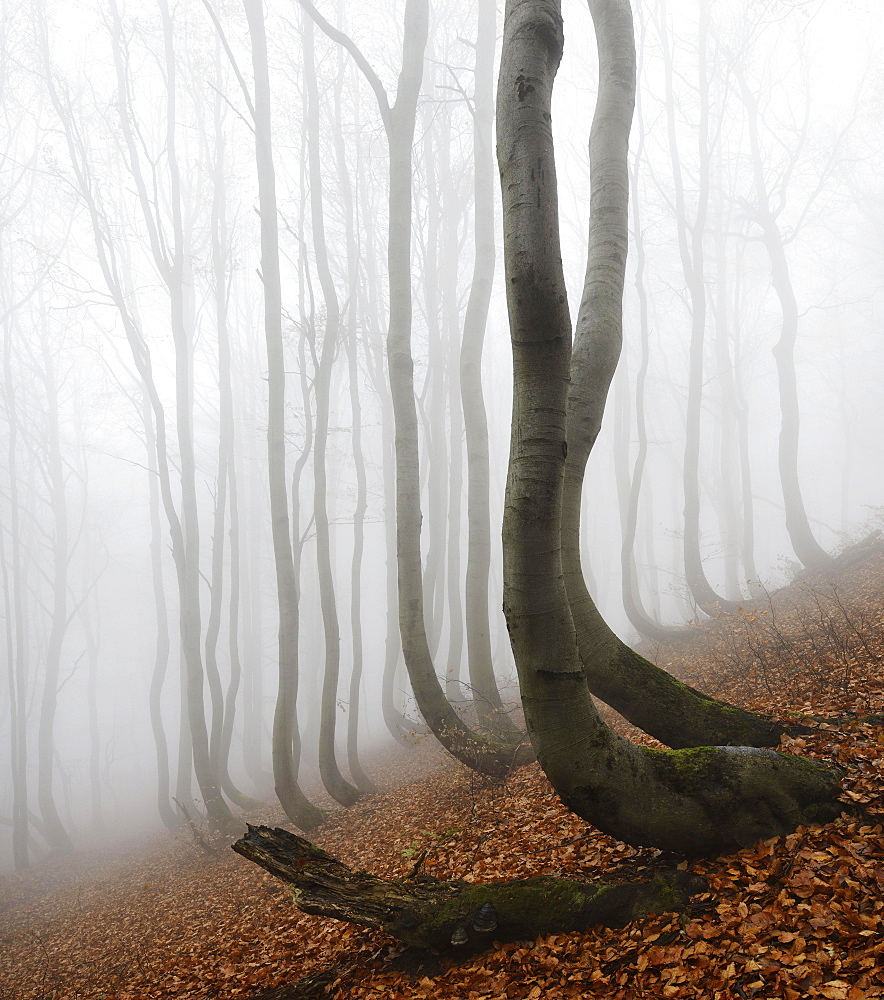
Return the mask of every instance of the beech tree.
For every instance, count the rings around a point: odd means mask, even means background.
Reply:
[[[505,606],[529,735],[544,771],[566,804],[589,822],[628,842],[684,852],[720,851],[792,828],[795,824],[830,815],[838,779],[819,765],[762,749],[721,745],[668,752],[635,747],[604,726],[590,697],[596,663],[630,662],[625,649],[610,654],[606,626],[579,582],[579,508],[584,464],[596,435],[619,351],[627,224],[627,146],[634,102],[635,56],[629,0],[590,0],[600,56],[599,94],[590,137],[590,239],[586,276],[572,360],[571,332],[558,232],[558,206],[550,111],[552,88],[563,45],[560,5],[546,0],[509,0],[497,104],[498,156],[504,207],[504,258],[514,364],[513,422],[504,521]],[[664,695],[649,706],[644,688],[648,731],[676,715]],[[629,664],[645,677],[666,683],[643,664]],[[734,711],[723,706],[710,710],[723,721]],[[620,678],[611,687],[628,688]]]
[[[513,420],[504,520],[504,602],[530,738],[548,778],[568,806],[600,829],[628,842],[688,854],[729,850],[834,814],[835,774],[816,763],[763,749],[718,746],[666,751],[636,747],[604,726],[591,699],[565,581],[569,571],[563,550],[575,540],[563,521],[579,521],[579,478],[594,437],[619,350],[627,223],[627,145],[634,101],[635,61],[629,0],[589,0],[599,46],[599,92],[590,141],[591,215],[587,273],[572,363],[571,326],[559,244],[557,191],[551,120],[552,86],[563,48],[562,16],[558,0],[508,0],[498,90],[497,139],[504,212],[504,261],[514,363]],[[678,877],[611,889],[547,877],[488,885],[435,881],[410,885],[355,872],[292,833],[254,827],[234,848],[292,886],[297,905],[305,911],[384,928],[411,945],[475,944],[491,928],[499,939],[628,920],[637,915],[677,906],[696,885]],[[569,473],[567,466],[575,450],[580,457]]]

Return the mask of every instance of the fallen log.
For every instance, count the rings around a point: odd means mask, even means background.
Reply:
[[[425,875],[400,882],[353,870],[306,840],[283,829],[249,826],[247,834],[232,845],[232,849],[287,884],[295,905],[304,912],[384,930],[411,947],[480,951],[495,941],[533,939],[542,934],[580,930],[595,924],[617,927],[650,914],[682,910],[690,897],[708,887],[699,877],[678,869],[659,873],[645,881],[622,883],[588,883],[548,876],[481,884],[458,881],[442,881]]]

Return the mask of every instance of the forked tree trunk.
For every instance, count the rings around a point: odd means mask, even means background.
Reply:
[[[232,849],[287,884],[294,903],[301,911],[387,931],[407,945],[470,953],[492,947],[492,942],[534,938],[542,934],[580,930],[595,924],[618,927],[651,914],[683,909],[691,895],[708,888],[700,877],[675,869],[638,883],[588,883],[547,876],[482,884],[459,881],[440,881],[424,875],[411,881],[389,880],[351,869],[311,843],[284,830],[249,826],[248,833],[234,844]]]
[[[504,257],[514,364],[513,422],[504,519],[505,606],[529,734],[543,769],[566,805],[595,826],[625,841],[685,853],[719,853],[835,814],[836,775],[813,762],[746,747],[711,747],[666,751],[637,748],[605,727],[590,697],[563,577],[562,515],[572,524],[579,522],[579,489],[563,499],[566,459],[571,460],[567,430],[577,425],[572,373],[570,322],[559,241],[557,193],[550,108],[553,82],[564,42],[559,4],[541,0],[508,0],[498,95],[498,152],[504,208]],[[591,136],[591,235],[584,306],[593,322],[603,357],[617,356],[626,243],[626,158],[635,76],[631,14],[627,0],[590,0],[600,53],[599,98]],[[608,386],[595,368],[595,386],[604,399]],[[606,626],[596,611],[595,642]],[[600,412],[600,401],[590,393],[586,398]]]

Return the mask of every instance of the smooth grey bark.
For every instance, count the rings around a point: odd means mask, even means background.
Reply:
[[[268,771],[264,764],[263,716],[264,664],[262,578],[264,542],[263,538],[265,499],[259,484],[259,470],[255,467],[258,456],[246,452],[242,457],[246,464],[246,500],[243,521],[243,613],[243,662],[245,667],[243,733],[243,761],[246,773],[257,789],[272,788],[274,784],[272,770]],[[254,338],[248,338],[243,346],[248,351],[245,357],[246,369],[252,375],[243,383],[246,406],[245,420],[256,421],[260,420],[255,389],[258,382],[259,363]],[[244,322],[246,329],[254,329],[248,313]],[[260,479],[266,481],[268,477],[265,468],[260,468]]]
[[[381,453],[384,505],[385,575],[386,614],[385,618],[384,663],[381,690],[382,715],[388,731],[401,744],[408,745],[407,735],[412,733],[415,725],[397,708],[395,696],[396,675],[402,660],[402,648],[398,625],[398,595],[396,553],[394,422],[388,381],[385,375],[377,290],[380,282],[376,261],[380,255],[375,239],[375,228],[371,225],[365,225],[366,250],[362,257],[366,276],[359,284],[361,311],[369,331],[365,348],[372,385],[380,401],[381,415]],[[373,218],[372,204],[363,186],[361,201],[364,206],[362,216],[366,221]]]
[[[634,282],[639,308],[639,328],[641,351],[639,366],[636,377],[635,402],[637,449],[630,476],[621,547],[621,584],[624,609],[631,624],[641,635],[654,641],[685,640],[694,636],[690,629],[676,626],[666,627],[652,617],[643,605],[638,580],[635,553],[635,548],[641,492],[648,450],[648,438],[645,411],[647,377],[650,363],[650,342],[651,336],[648,297],[645,282],[646,255],[639,196],[639,178],[640,166],[647,166],[647,161],[644,156],[645,132],[639,90],[637,90],[635,111],[638,122],[638,141],[629,175],[632,217],[633,253],[635,260],[635,275]]]
[[[708,10],[704,4],[700,9],[698,30],[699,106],[697,137],[699,160],[697,206],[692,224],[688,222],[685,194],[675,128],[675,99],[673,89],[674,74],[669,42],[665,3],[661,3],[659,34],[664,67],[667,121],[673,178],[676,224],[682,267],[690,299],[691,321],[688,385],[685,425],[685,447],[683,463],[684,521],[683,550],[686,582],[694,599],[701,608],[710,609],[716,607],[734,610],[738,605],[719,596],[709,583],[703,567],[700,545],[700,524],[701,506],[699,482],[700,437],[706,320],[707,316],[705,266],[703,243],[710,191],[709,85],[706,62]]]
[[[426,200],[423,214],[426,233],[418,252],[422,256],[423,269],[419,284],[424,294],[424,312],[427,326],[426,380],[416,398],[424,434],[426,461],[422,468],[422,485],[426,489],[426,535],[428,539],[426,556],[423,560],[422,591],[424,596],[425,629],[431,658],[435,661],[443,634],[448,493],[447,473],[450,460],[447,449],[445,404],[448,394],[446,385],[447,365],[442,341],[442,302],[441,303],[439,246],[444,224],[441,187],[445,179],[441,162],[447,153],[437,148],[429,104],[424,107],[422,144]],[[439,148],[445,141],[444,134],[438,137]],[[430,61],[436,62],[432,50],[427,54]],[[440,133],[446,129],[444,121],[439,126]],[[446,261],[443,265],[447,269],[454,262]]]
[[[412,298],[410,264],[412,216],[411,161],[417,102],[421,84],[429,14],[427,0],[406,0],[401,66],[395,100],[392,106],[381,82],[353,41],[330,25],[307,0],[298,0],[322,30],[335,41],[346,47],[375,93],[388,140],[389,162],[388,240],[389,316],[387,343],[387,363],[394,413],[396,468],[396,508],[399,624],[404,657],[417,704],[428,726],[444,747],[461,761],[485,773],[500,774],[525,757],[525,748],[513,747],[478,736],[463,724],[446,698],[435,672],[425,630],[420,543],[421,518],[418,431],[411,347]]]
[[[214,134],[211,221],[211,251],[214,292],[214,306],[218,356],[218,405],[219,419],[215,505],[213,521],[209,596],[210,600],[205,639],[207,674],[214,689],[210,749],[222,790],[239,807],[246,809],[261,805],[258,801],[244,794],[230,776],[229,758],[241,672],[237,630],[240,562],[238,544],[238,500],[235,461],[235,428],[231,379],[228,260],[227,187],[225,172],[225,138],[222,112],[220,54],[216,38],[215,64],[216,90],[213,106],[213,130]],[[229,674],[227,686],[224,691],[217,661],[217,647],[221,632],[224,601],[224,575],[225,533],[230,544],[230,594],[228,600],[228,640]]]
[[[626,841],[685,853],[720,852],[836,814],[837,777],[812,761],[782,756],[765,749],[720,746],[664,751],[636,747],[609,730],[601,720],[589,694],[564,581],[562,523],[567,501],[563,488],[570,451],[570,427],[587,424],[587,415],[574,413],[570,323],[558,233],[558,207],[550,109],[553,82],[564,45],[560,5],[552,0],[508,0],[497,104],[498,159],[503,197],[505,273],[514,363],[513,421],[504,520],[505,607],[530,738],[544,771],[567,806],[604,831]],[[608,352],[618,343],[626,243],[626,155],[635,79],[631,13],[626,0],[590,0],[600,59],[599,95],[591,135],[591,237],[584,304],[594,323],[603,315],[610,321]]]
[[[313,461],[313,512],[316,536],[317,566],[325,653],[319,724],[319,770],[325,788],[334,799],[344,806],[353,805],[359,798],[360,792],[344,778],[337,764],[335,746],[338,686],[340,667],[340,634],[331,558],[327,493],[327,451],[332,370],[340,336],[340,305],[329,265],[323,210],[323,188],[319,157],[319,101],[313,50],[313,20],[303,11],[301,24],[304,81],[305,85],[311,221],[315,262],[325,308],[325,326],[314,385],[315,415]]]
[[[285,460],[285,365],[282,332],[282,312],[275,175],[273,163],[269,76],[262,0],[244,0],[249,29],[254,80],[254,104],[253,109],[261,227],[261,273],[264,295],[264,321],[268,369],[268,464],[272,533],[279,612],[279,683],[273,724],[272,747],[274,781],[277,795],[289,819],[303,830],[313,829],[322,819],[323,813],[308,801],[297,782],[300,747],[297,715],[299,607],[288,508]]]
[[[167,605],[162,560],[163,547],[160,520],[160,496],[158,479],[157,448],[154,426],[154,416],[146,386],[141,386],[142,404],[141,411],[148,466],[148,495],[150,534],[151,581],[156,625],[155,646],[148,701],[150,722],[156,758],[157,794],[157,808],[163,824],[170,832],[177,829],[178,822],[171,804],[170,776],[168,744],[162,714],[161,701],[170,655],[170,640]]]
[[[823,570],[832,567],[832,556],[823,549],[810,528],[802,495],[798,468],[800,425],[800,410],[795,365],[795,349],[799,325],[799,312],[777,213],[772,206],[764,171],[758,133],[757,99],[748,86],[742,73],[736,69],[742,100],[747,110],[755,199],[750,211],[751,219],[761,228],[761,237],[770,261],[772,283],[782,310],[780,337],[772,350],[776,363],[781,412],[781,420],[778,447],[778,465],[785,507],[786,525],[795,554],[806,567]]]
[[[8,425],[7,440],[7,467],[9,475],[9,514],[10,564],[0,550],[0,564],[3,572],[6,643],[10,715],[10,740],[12,783],[12,832],[13,864],[16,871],[24,871],[29,863],[27,703],[28,659],[26,620],[25,594],[21,545],[21,509],[17,471],[19,422],[16,389],[13,379],[12,358],[13,326],[9,312],[5,308],[3,318],[3,396]],[[0,527],[0,547],[6,530]]]
[[[356,501],[353,517],[353,545],[350,569],[350,623],[352,659],[349,687],[347,725],[347,764],[354,783],[361,792],[372,793],[378,790],[365,772],[359,758],[359,706],[364,657],[362,617],[362,570],[364,551],[365,524],[368,506],[366,466],[362,440],[362,408],[358,359],[359,321],[359,302],[357,291],[359,280],[358,254],[354,200],[342,132],[339,127],[334,133],[335,158],[338,184],[343,210],[346,243],[348,299],[347,305],[345,342],[351,422],[350,440],[356,481]],[[339,123],[342,119],[342,93],[345,79],[344,54],[339,46],[335,92],[335,117]],[[338,13],[342,17],[343,7],[341,3]]]
[[[488,430],[482,383],[482,358],[496,263],[493,175],[493,131],[494,109],[493,74],[497,19],[496,0],[478,0],[475,50],[473,108],[474,215],[473,219],[474,253],[473,268],[464,321],[459,363],[461,400],[467,455],[467,508],[468,532],[465,595],[467,652],[470,685],[479,723],[502,734],[516,730],[504,711],[494,675],[490,635],[489,592],[491,552],[490,507],[490,468]]]
[[[54,852],[65,852],[73,849],[70,837],[59,815],[54,792],[54,730],[62,649],[68,627],[68,599],[70,548],[65,468],[61,451],[57,379],[44,315],[39,323],[39,362],[35,375],[42,383],[46,441],[43,461],[49,496],[51,522],[49,529],[52,553],[51,588],[52,595],[50,627],[44,659],[44,674],[38,725],[37,762],[37,800],[49,847]]]
[[[738,602],[742,600],[739,561],[742,548],[740,535],[743,522],[738,508],[739,492],[739,466],[738,431],[732,357],[730,347],[731,338],[727,270],[727,233],[731,216],[717,198],[717,223],[715,231],[716,292],[713,310],[715,329],[715,352],[717,377],[720,387],[720,412],[718,449],[719,482],[718,499],[720,532],[723,542],[724,591],[726,599]],[[722,176],[722,163],[718,162],[718,174]]]
[[[461,344],[457,262],[461,256],[463,243],[460,232],[464,209],[463,199],[451,169],[451,129],[447,115],[441,119],[438,162],[442,191],[442,227],[440,247],[444,265],[440,282],[440,292],[447,378],[448,440],[448,481],[446,579],[445,601],[448,621],[448,642],[445,671],[446,695],[451,701],[463,700],[461,678],[464,655],[464,619],[462,569],[462,501],[464,473],[463,420],[460,392],[459,355]]]
[[[622,336],[622,299],[627,249],[628,180],[626,151],[634,98],[635,62],[632,23],[628,5],[620,0],[603,7],[590,3],[600,36],[600,94],[590,136],[590,227],[586,274],[569,373],[567,442],[563,490],[561,557],[571,619],[590,691],[668,747],[711,745],[776,745],[783,730],[778,724],[708,697],[680,682],[633,651],[615,635],[597,609],[587,589],[581,567],[579,533],[583,483],[587,461],[601,426],[606,397],[619,358]]]
[[[741,559],[750,592],[757,598],[763,594],[755,561],[755,544],[754,501],[750,452],[750,422],[749,405],[742,385],[741,336],[735,335],[733,342],[733,370],[734,410],[737,423],[737,440],[739,456],[739,474],[742,520],[740,536],[741,540]],[[733,296],[734,300],[734,315],[742,317],[741,247],[738,247]]]

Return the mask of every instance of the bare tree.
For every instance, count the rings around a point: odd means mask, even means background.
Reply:
[[[590,404],[593,418],[601,413],[614,364],[588,366],[594,379],[584,380],[572,364],[570,324],[559,243],[556,181],[549,100],[564,41],[559,4],[533,0],[508,0],[498,94],[498,152],[504,208],[504,249],[514,364],[514,410],[504,527],[505,604],[529,733],[542,767],[565,802],[583,818],[626,841],[682,851],[715,851],[788,829],[808,818],[832,814],[837,778],[809,761],[797,762],[765,749],[709,747],[698,750],[652,751],[633,746],[604,727],[590,698],[563,575],[563,523],[579,521],[579,491],[562,491],[574,450],[587,452],[584,425],[591,415],[577,411],[580,396]],[[630,5],[620,0],[590,0],[601,60],[599,94],[591,135],[591,238],[581,312],[590,316],[598,353],[615,360],[619,350],[621,301],[626,244],[627,144],[634,99],[634,48]],[[686,762],[690,761],[690,780],[683,779]]]

